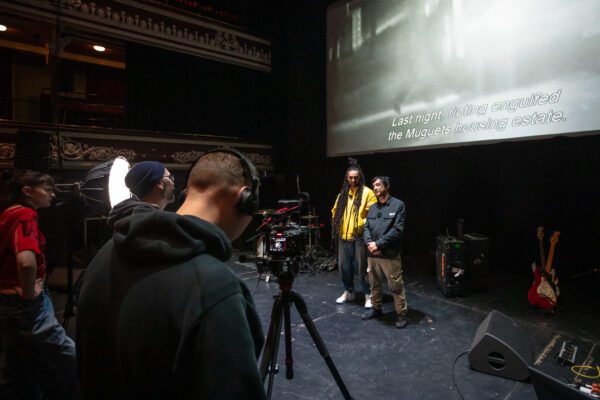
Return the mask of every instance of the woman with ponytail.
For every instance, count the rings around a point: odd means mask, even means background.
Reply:
[[[38,399],[42,394],[48,399],[70,399],[74,393],[76,384],[76,366],[74,342],[67,336],[63,328],[55,318],[53,306],[45,286],[46,270],[44,255],[45,239],[38,225],[37,209],[50,206],[52,200],[55,196],[53,189],[54,183],[52,177],[44,173],[28,170],[17,172],[10,184],[8,198],[8,207],[0,216],[0,399]]]

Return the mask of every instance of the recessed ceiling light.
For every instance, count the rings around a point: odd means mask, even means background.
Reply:
[[[0,32],[6,31],[7,29],[8,28],[4,25],[0,25]]]
[[[99,52],[104,52],[106,50],[105,47],[99,45],[95,45],[94,44],[93,49]]]

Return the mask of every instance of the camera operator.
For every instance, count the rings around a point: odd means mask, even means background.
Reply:
[[[142,398],[165,399],[201,398],[206,399],[264,399],[265,393],[256,362],[264,337],[251,295],[245,285],[224,263],[231,255],[231,240],[237,238],[249,223],[258,202],[256,194],[258,183],[252,164],[238,152],[223,150],[207,153],[198,160],[189,175],[186,199],[176,214],[159,210],[136,209],[132,215],[117,222],[113,239],[107,243],[88,267],[79,302],[77,328],[78,363],[84,399],[119,399]]]

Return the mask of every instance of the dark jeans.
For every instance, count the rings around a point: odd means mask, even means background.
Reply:
[[[342,283],[344,290],[353,293],[354,291],[354,275],[356,270],[358,270],[360,282],[365,295],[370,295],[370,288],[367,279],[367,261],[366,246],[362,237],[351,240],[344,240],[338,237],[338,262]]]
[[[41,391],[48,400],[73,398],[76,388],[76,366],[75,345],[55,318],[53,306],[48,293],[45,289],[38,297],[28,302],[15,295],[0,295],[0,398],[4,400],[13,399],[39,399]]]

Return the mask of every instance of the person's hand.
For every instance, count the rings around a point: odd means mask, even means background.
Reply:
[[[376,242],[369,242],[367,245],[367,247],[370,253],[377,255],[376,252],[378,249],[375,243]]]
[[[43,291],[44,289],[44,280],[42,279],[36,279],[35,284],[34,290],[35,292],[35,297],[39,296]]]
[[[14,288],[18,295],[23,299],[28,301],[36,298],[42,293],[44,284],[43,280],[37,278],[34,285],[33,296],[29,295],[24,295],[24,293],[22,287],[18,286]]]

